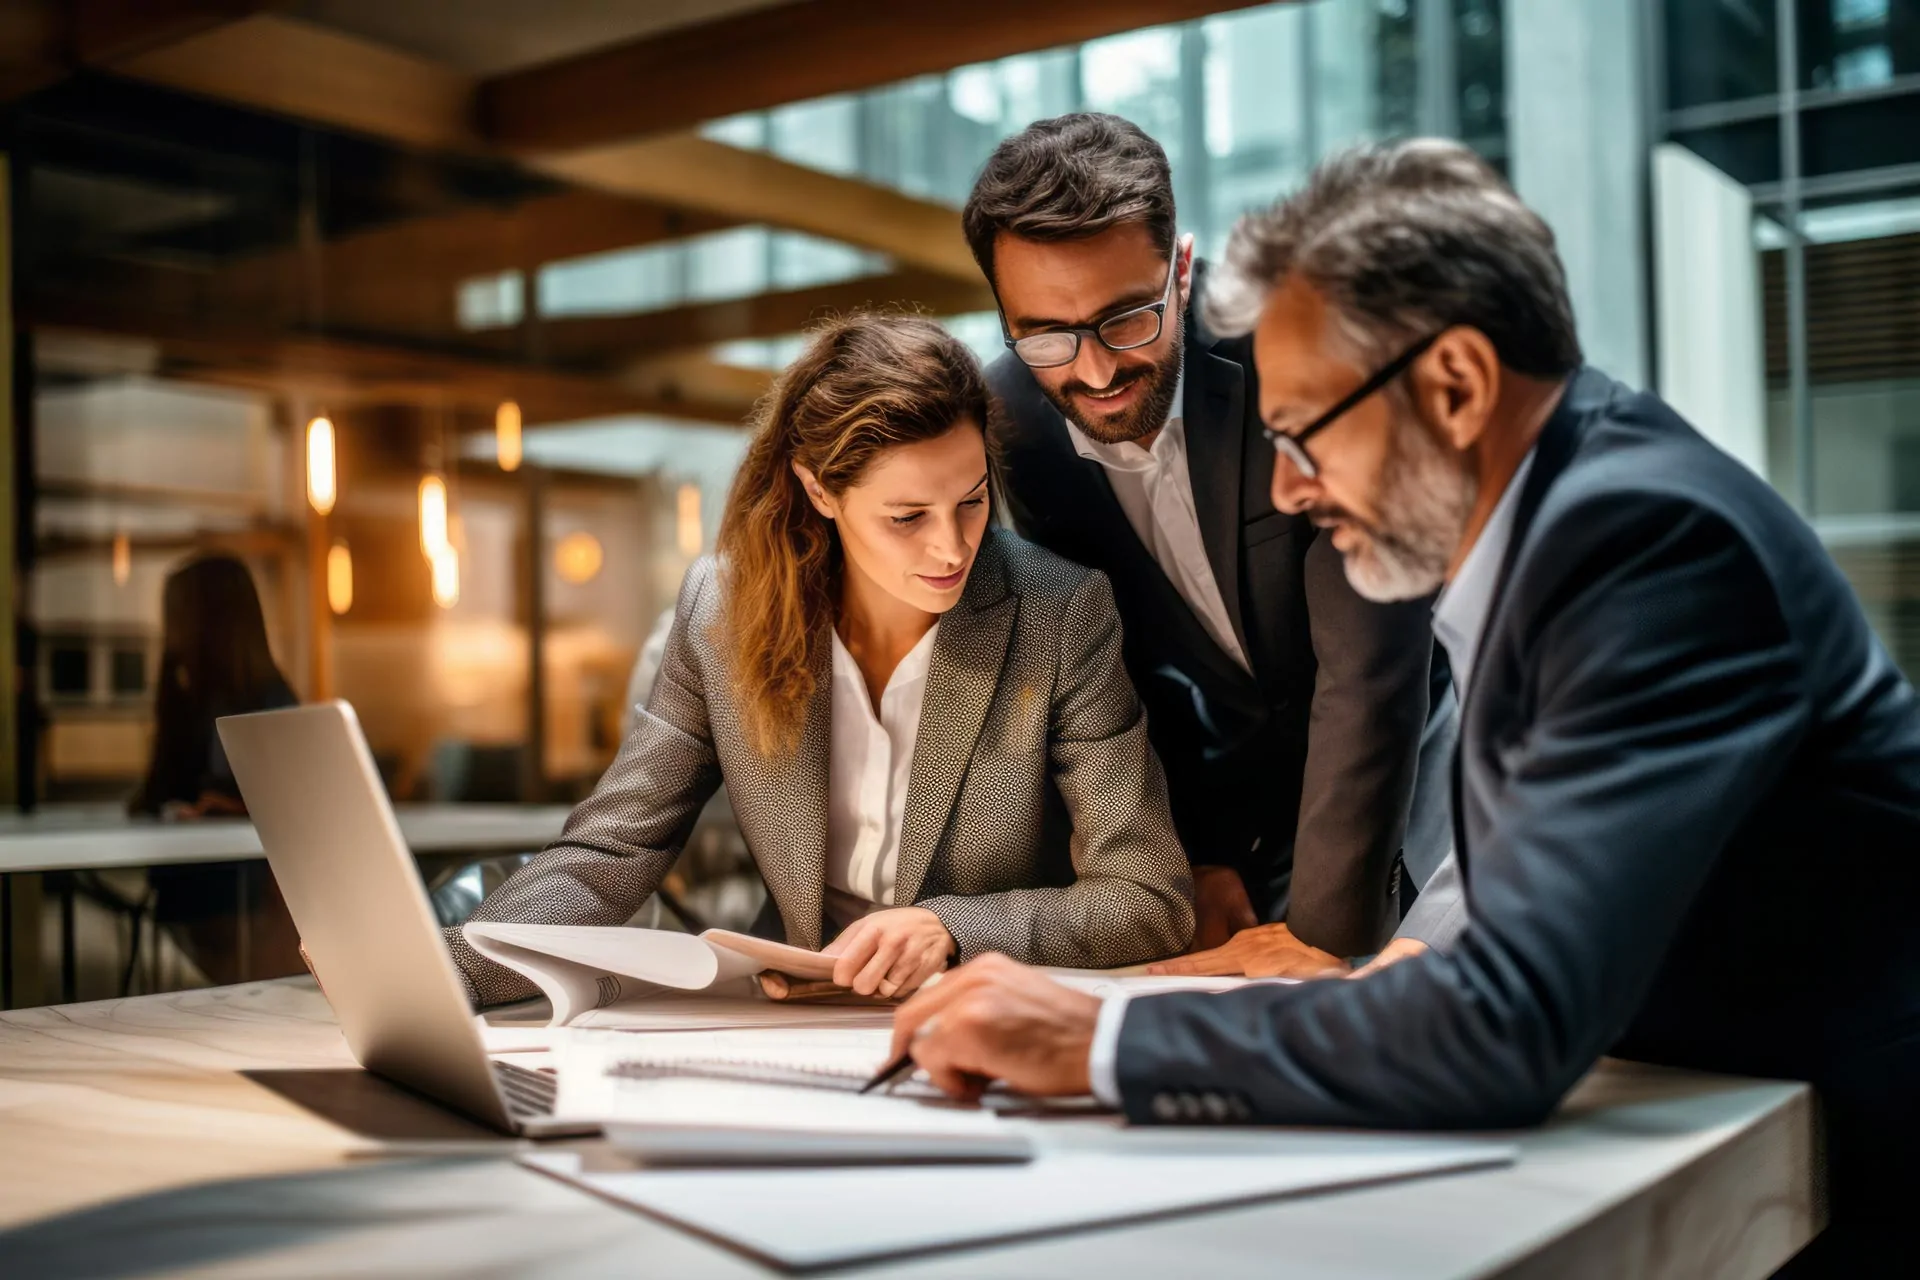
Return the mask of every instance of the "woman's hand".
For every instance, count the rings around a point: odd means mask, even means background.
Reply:
[[[853,923],[822,952],[837,958],[832,981],[861,995],[878,995],[885,998],[902,997],[918,989],[928,978],[944,969],[955,943],[936,913],[921,907],[880,909]]]

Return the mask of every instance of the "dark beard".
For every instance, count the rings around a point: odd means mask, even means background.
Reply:
[[[1059,411],[1091,439],[1104,444],[1114,444],[1135,441],[1165,426],[1174,409],[1173,400],[1178,389],[1184,354],[1183,336],[1176,329],[1174,345],[1166,358],[1156,365],[1118,370],[1107,390],[1137,381],[1149,380],[1146,394],[1134,410],[1118,418],[1086,418],[1079,413],[1072,396],[1092,389],[1077,380],[1069,383],[1057,392],[1041,384],[1043,392]]]

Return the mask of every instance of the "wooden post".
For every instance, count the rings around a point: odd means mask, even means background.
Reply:
[[[545,478],[541,467],[523,463],[522,471],[525,496],[526,546],[525,585],[528,638],[528,726],[522,788],[522,801],[535,804],[546,798],[545,752],[546,748],[545,714],[546,692],[545,663],[547,622],[545,606],[546,559],[544,534]]]
[[[30,688],[30,673],[18,672],[17,630],[21,613],[19,557],[15,539],[18,489],[32,479],[16,474],[15,347],[12,286],[13,241],[10,202],[11,162],[6,153],[0,153],[0,678],[5,696],[0,696],[0,806],[13,807],[20,803],[19,702]]]
[[[31,510],[31,369],[21,362],[31,347],[14,331],[12,281],[15,241],[11,216],[12,165],[10,156],[0,152],[0,681],[0,805],[25,808],[32,800],[33,755],[29,735],[34,732],[31,717],[22,713],[32,694],[34,672],[21,670],[18,638],[26,618],[25,568],[29,552],[22,514]],[[38,874],[0,875],[0,1006],[40,1003],[43,998],[41,944],[42,884]]]

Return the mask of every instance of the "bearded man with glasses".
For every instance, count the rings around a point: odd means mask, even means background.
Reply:
[[[1177,229],[1171,176],[1164,151],[1134,125],[1111,115],[1077,114],[1038,122],[1002,143],[982,171],[962,216],[969,243],[999,302],[1008,353],[989,369],[1005,511],[1023,535],[1109,576],[1123,617],[1127,665],[1148,711],[1150,736],[1167,774],[1175,821],[1196,873],[1196,954],[1167,963],[1168,972],[1301,976],[1343,973],[1376,951],[1384,963],[1454,937],[1465,917],[1451,869],[1444,765],[1453,740],[1454,697],[1442,663],[1434,663],[1427,600],[1374,603],[1347,582],[1336,547],[1307,515],[1277,511],[1270,495],[1276,455],[1263,437],[1249,341],[1213,335],[1197,317],[1206,271]],[[1388,944],[1418,887],[1419,899],[1397,938]]]

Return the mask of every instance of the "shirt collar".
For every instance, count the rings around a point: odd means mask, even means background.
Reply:
[[[1163,467],[1174,458],[1184,454],[1184,429],[1183,412],[1185,372],[1184,363],[1177,381],[1170,415],[1149,451],[1132,441],[1110,444],[1097,441],[1086,435],[1078,425],[1064,415],[1069,438],[1076,452],[1081,458],[1096,462],[1110,471],[1142,472]]]
[[[1463,699],[1470,683],[1471,671],[1513,533],[1519,501],[1536,455],[1530,450],[1508,483],[1488,520],[1452,581],[1443,589],[1433,608],[1434,635],[1447,651],[1457,692]]]

